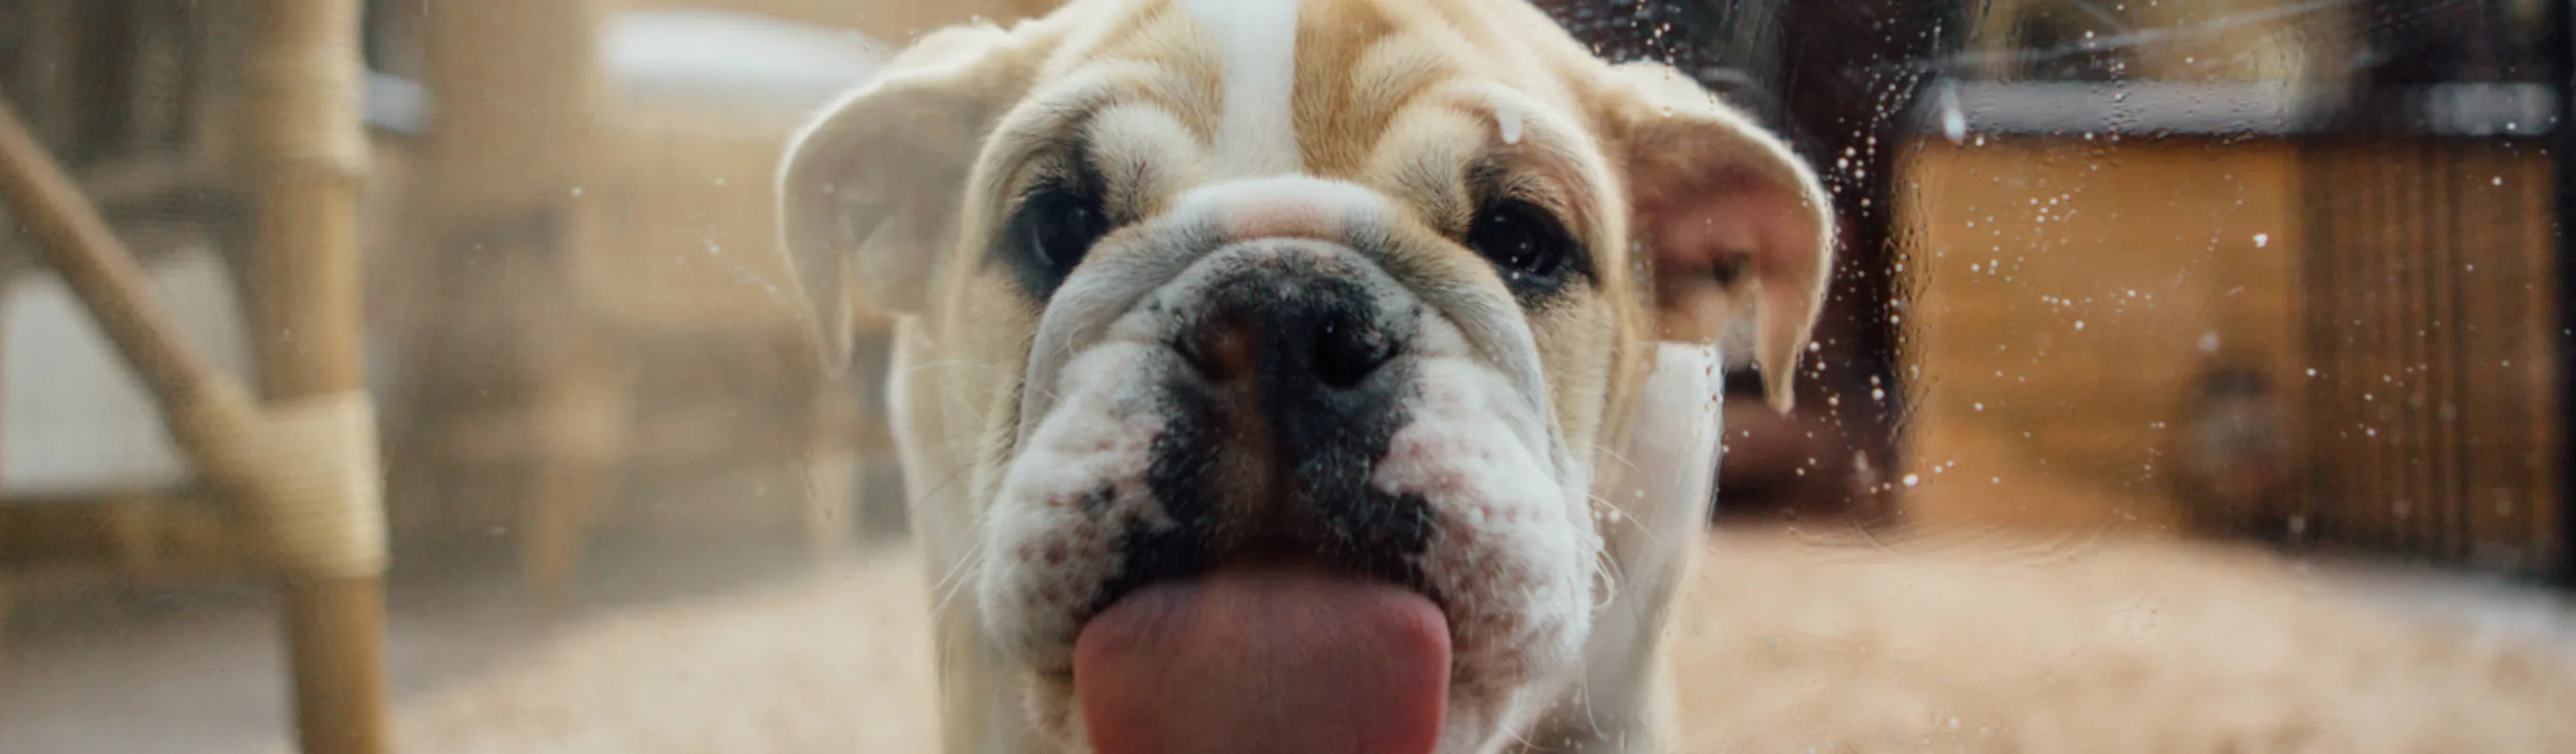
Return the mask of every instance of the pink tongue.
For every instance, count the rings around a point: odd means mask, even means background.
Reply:
[[[1077,641],[1073,676],[1094,748],[1101,754],[1428,754],[1436,746],[1445,705],[1451,652],[1445,620],[1435,605],[1417,593],[1390,584],[1298,571],[1264,569],[1222,572],[1195,580],[1146,588],[1118,602],[1087,625]]]

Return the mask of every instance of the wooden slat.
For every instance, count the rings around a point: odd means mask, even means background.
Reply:
[[[247,575],[259,567],[251,533],[204,492],[184,491],[63,498],[0,500],[0,572],[14,573],[114,570],[120,578],[205,578]]]
[[[209,189],[222,186],[224,175],[198,155],[184,152],[149,152],[92,166],[80,171],[79,186],[96,206],[111,207],[152,200],[182,191]]]
[[[2316,241],[2307,253],[2308,356],[2320,375],[2310,383],[2311,465],[2305,488],[2316,542],[2518,575],[2538,575],[2555,566],[2557,498],[2553,461],[2557,435],[2549,312],[2553,306],[2548,174],[2544,156],[2523,143],[2383,139],[2319,144],[2305,158],[2306,225]]]

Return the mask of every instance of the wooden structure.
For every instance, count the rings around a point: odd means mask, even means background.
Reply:
[[[0,107],[0,194],[13,218],[89,311],[157,401],[163,425],[204,482],[234,509],[249,559],[282,575],[301,746],[308,752],[375,752],[383,749],[382,581],[385,547],[373,406],[362,379],[362,320],[357,309],[356,186],[367,157],[359,110],[359,8],[353,0],[264,0],[248,3],[237,117],[239,149],[231,166],[256,213],[246,278],[255,290],[254,334],[261,357],[258,394],[238,376],[218,370],[184,336],[142,269],[101,213],[12,108]]]
[[[1918,402],[1909,437],[1912,508],[1930,518],[2075,530],[2192,530],[2410,558],[2519,576],[2544,576],[2569,565],[2561,356],[2556,179],[2545,142],[2560,125],[2565,86],[2542,67],[2491,66],[2482,77],[2414,69],[2393,80],[2367,70],[2343,80],[2286,64],[2299,56],[2210,55],[2209,43],[2261,50],[2281,38],[2317,38],[2303,56],[2388,30],[2368,8],[2297,14],[2239,12],[2276,23],[2176,45],[2076,46],[2092,63],[2023,69],[1985,58],[1984,78],[1946,78],[1926,90],[1906,149],[1904,221],[1915,244],[1905,270],[1918,294],[1905,305],[1913,340],[1907,367]],[[2053,27],[2005,15],[1992,34],[2034,34]],[[2392,48],[2461,50],[2461,46],[2378,43]],[[2494,21],[2545,27],[2562,21],[2552,18]],[[2491,45],[2517,35],[2471,33]],[[2027,38],[1995,49],[2027,50]]]
[[[441,0],[433,13],[419,0],[226,0],[198,3],[0,0],[0,102],[9,217],[29,228],[29,245],[0,241],[1,274],[40,248],[61,275],[9,276],[10,348],[39,355],[9,362],[13,406],[51,385],[76,393],[19,421],[96,421],[91,451],[65,453],[73,433],[19,432],[0,444],[24,468],[0,470],[0,595],[32,569],[109,563],[133,577],[197,577],[254,570],[284,575],[301,739],[307,752],[376,752],[382,744],[381,573],[402,532],[434,548],[441,528],[486,529],[470,502],[507,500],[532,588],[560,597],[591,521],[625,474],[773,458],[809,471],[793,506],[823,551],[849,530],[855,470],[884,445],[868,384],[822,384],[763,248],[773,243],[770,177],[791,128],[916,32],[979,15],[1007,19],[1048,3],[923,4],[832,0]],[[376,395],[391,429],[383,445],[427,492],[386,510],[376,459]],[[511,464],[534,480],[521,494],[488,496],[447,483],[486,476],[490,464]],[[104,327],[89,330],[62,305],[74,298]]]
[[[410,345],[409,363],[467,365],[425,385],[401,446],[438,461],[424,467],[425,496],[440,503],[482,497],[523,500],[511,520],[532,589],[558,595],[572,577],[588,532],[628,477],[723,474],[744,468],[801,467],[804,477],[782,496],[819,553],[834,551],[852,533],[868,483],[860,473],[891,455],[880,406],[881,366],[860,365],[846,382],[821,381],[774,258],[772,176],[788,134],[816,109],[859,80],[914,34],[977,16],[1006,20],[1052,3],[975,2],[937,5],[809,0],[472,0],[440,3],[435,13],[388,12],[387,38],[417,40],[416,73],[439,103],[421,154],[420,207],[407,222],[417,281],[406,309],[419,318],[460,299],[480,300],[481,315],[516,325],[506,330],[452,321]],[[519,493],[493,496],[452,486],[496,467],[526,474]],[[887,319],[862,309],[863,358],[882,359]],[[874,497],[877,519],[899,499]],[[688,518],[686,509],[654,508],[641,511]]]
[[[2539,575],[2563,564],[2558,517],[2576,514],[2557,505],[2566,472],[2557,467],[2555,449],[2564,439],[2556,386],[2565,378],[2555,362],[2555,223],[2550,211],[2552,166],[2536,144],[2423,138],[2394,144],[2338,139],[2309,146],[2300,165],[2308,241],[2304,248],[2305,361],[2320,373],[2305,397],[2309,416],[2349,417],[2349,427],[2313,422],[2309,436],[2314,469],[2303,481],[2306,504],[2288,514],[2310,518],[2315,537],[2510,573]]]
[[[2221,366],[2249,366],[2293,391],[2307,384],[2300,353],[2297,252],[2302,243],[2294,199],[2297,153],[2283,144],[2243,145],[2221,150],[2201,138],[2110,145],[2097,138],[1987,134],[1955,146],[1937,138],[1913,146],[1904,174],[1922,187],[1903,205],[1915,247],[1906,272],[1920,285],[1905,311],[1914,333],[1907,367],[1917,396],[1909,441],[1916,484],[1908,504],[1925,519],[2000,522],[2080,530],[2116,525],[2179,526],[2185,513],[2165,500],[2182,468],[2178,454],[2187,426],[2189,387],[2201,370]],[[2095,488],[2122,501],[2110,510],[2050,503],[2059,484]]]
[[[588,530],[631,470],[733,466],[774,460],[807,465],[823,474],[802,493],[777,496],[813,514],[804,526],[826,550],[852,527],[848,514],[862,426],[860,386],[818,382],[789,312],[768,290],[784,276],[751,251],[771,243],[768,177],[784,139],[806,112],[871,71],[877,51],[861,39],[757,16],[588,2],[446,2],[418,28],[422,79],[439,104],[422,149],[421,204],[409,222],[415,285],[399,316],[437,318],[451,301],[472,300],[489,326],[450,317],[410,346],[412,363],[452,365],[414,396],[419,417],[401,444],[427,459],[415,521],[443,516],[468,531],[483,528],[447,506],[451,500],[518,500],[497,524],[517,532],[529,585],[543,595],[561,595],[572,577]],[[497,495],[459,483],[495,477],[525,481]],[[768,55],[771,68],[742,70]]]

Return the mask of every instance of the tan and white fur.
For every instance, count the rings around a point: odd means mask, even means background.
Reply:
[[[786,248],[834,365],[846,356],[850,297],[902,314],[890,395],[917,535],[933,580],[945,750],[999,753],[1083,750],[1067,658],[1087,606],[1122,569],[1123,535],[1174,515],[1149,479],[1160,436],[1190,428],[1165,395],[1190,371],[1174,346],[1229,280],[1257,271],[1327,279],[1402,338],[1387,368],[1400,418],[1367,468],[1367,491],[1418,501],[1433,532],[1407,562],[1443,600],[1456,650],[1441,752],[1666,751],[1671,699],[1659,641],[1667,605],[1696,551],[1708,485],[1647,501],[1638,490],[1672,481],[1621,479],[1639,452],[1627,446],[1656,341],[1711,344],[1750,314],[1753,355],[1781,409],[1829,276],[1832,217],[1817,178],[1776,138],[1664,65],[1605,63],[1519,0],[1078,0],[1039,20],[934,31],[821,115],[792,144],[780,172]],[[1034,279],[1008,227],[1032,190],[1071,171],[1090,176],[1111,226],[1059,281]],[[1501,196],[1541,209],[1584,255],[1579,274],[1541,291],[1466,242],[1486,204]]]

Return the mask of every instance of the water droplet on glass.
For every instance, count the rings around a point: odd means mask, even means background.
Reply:
[[[1955,83],[1946,82],[1938,101],[1942,133],[1947,140],[1955,146],[1965,140],[1968,123],[1962,107],[1958,101]]]

